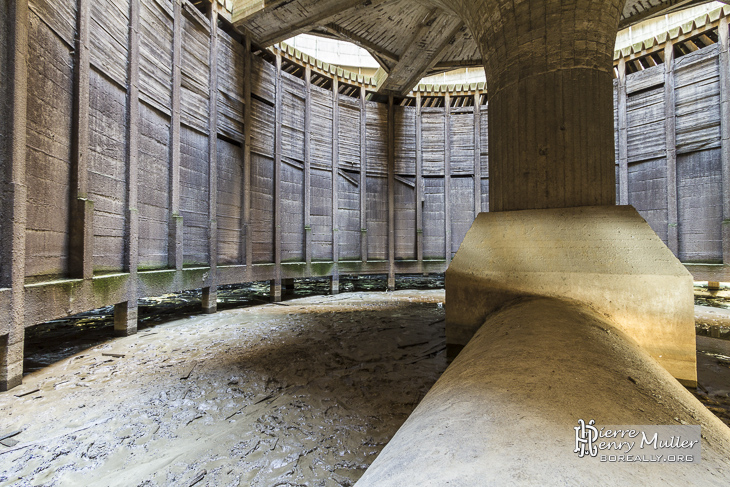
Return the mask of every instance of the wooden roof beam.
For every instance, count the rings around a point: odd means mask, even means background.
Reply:
[[[400,61],[391,70],[388,76],[379,76],[378,92],[406,96],[441,58],[446,48],[454,42],[457,35],[464,35],[466,28],[463,21],[440,11],[441,15],[431,14],[425,19],[422,25],[400,57]]]
[[[307,32],[320,25],[326,24],[339,15],[361,6],[373,7],[387,0],[277,0],[273,1],[255,0],[253,4],[264,4],[263,8],[256,9],[252,7],[242,9],[234,14],[233,24],[240,30],[245,30],[259,44],[263,46],[270,46],[296,35]],[[297,15],[288,15],[286,10],[290,4],[295,4]],[[244,17],[243,12],[248,12]]]

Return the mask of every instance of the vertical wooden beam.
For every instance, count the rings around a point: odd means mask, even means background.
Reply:
[[[451,139],[450,135],[451,119],[451,101],[450,94],[447,92],[444,97],[444,103],[445,107],[444,114],[445,119],[444,126],[444,130],[445,134],[444,139],[445,150],[444,157],[445,164],[444,171],[444,209],[445,231],[445,259],[448,266],[451,260],[452,247],[451,242],[452,237],[451,218],[450,184],[451,182]]]
[[[215,313],[217,309],[217,256],[218,252],[217,217],[217,142],[218,112],[217,108],[218,92],[218,19],[217,2],[211,2],[208,6],[208,17],[210,25],[209,58],[209,106],[208,129],[208,163],[209,185],[209,204],[208,208],[209,216],[208,243],[210,271],[208,277],[208,286],[203,288],[202,297],[202,305],[204,313]]]
[[[311,120],[312,116],[311,95],[311,67],[307,64],[305,68],[305,97],[304,130],[304,217],[305,243],[305,258],[309,274],[311,273],[312,251],[312,230],[311,207]]]
[[[77,31],[74,49],[74,70],[73,83],[74,87],[71,162],[71,198],[68,267],[70,277],[89,279],[93,276],[93,203],[88,198],[89,121],[90,102],[89,95],[90,52],[89,44],[90,0],[78,0],[77,13]]]
[[[721,125],[721,147],[723,219],[722,226],[722,237],[723,261],[724,265],[730,265],[730,58],[728,24],[728,17],[722,17],[718,27],[720,47],[719,59],[720,63]]]
[[[667,182],[667,198],[668,248],[678,257],[678,203],[676,167],[677,162],[676,155],[676,122],[674,60],[674,51],[672,42],[668,41],[665,45],[664,52],[665,79],[664,88],[665,114],[665,134]]]
[[[360,94],[360,184],[359,188],[360,206],[360,228],[361,262],[366,263],[368,259],[367,217],[367,106],[366,102],[367,92],[365,87],[360,87]]]
[[[395,290],[395,146],[395,122],[394,99],[393,95],[389,95],[388,100],[387,123],[387,176],[388,198],[388,275],[387,286],[388,290]]]
[[[626,67],[624,58],[620,58],[618,66],[618,120],[619,138],[618,142],[619,148],[619,205],[629,205],[628,190],[628,133],[627,128],[628,124],[627,113]]]
[[[339,294],[339,270],[338,266],[339,258],[339,230],[338,205],[339,157],[339,83],[337,75],[333,76],[332,95],[332,180],[332,244],[333,266],[331,281],[331,294]]]
[[[477,90],[474,94],[474,179],[474,219],[482,211],[481,198],[482,198],[481,189],[481,102],[481,93]]]
[[[130,17],[128,47],[129,58],[128,63],[128,88],[126,100],[127,121],[126,128],[127,151],[126,156],[126,217],[125,240],[125,265],[129,276],[127,292],[127,301],[115,304],[114,313],[114,331],[116,335],[125,336],[137,333],[138,308],[137,303],[137,283],[139,236],[138,188],[138,149],[139,127],[139,30],[140,0],[130,0]]]
[[[246,279],[250,282],[253,278],[253,257],[251,214],[251,156],[252,124],[251,90],[252,76],[252,65],[253,59],[251,51],[251,41],[249,35],[244,38],[244,135],[243,157],[244,171],[243,198],[243,229],[245,245],[244,260],[246,267]]]
[[[1,261],[0,287],[10,287],[10,315],[6,316],[7,322],[0,324],[0,330],[6,328],[7,332],[0,332],[0,391],[5,391],[22,384],[24,343],[24,315],[25,245],[27,192],[25,173],[26,162],[27,100],[28,19],[28,0],[11,0],[6,7],[7,23],[4,29],[7,37],[0,40],[6,52],[7,66],[0,66],[0,103],[4,111],[4,123],[0,125],[0,153],[3,163],[0,167],[0,181],[3,186],[0,243]]]
[[[273,244],[274,252],[275,278],[271,283],[271,299],[275,302],[280,302],[282,298],[281,285],[281,254],[282,250],[281,213],[281,204],[282,194],[281,190],[282,138],[282,109],[283,99],[281,75],[282,59],[280,52],[277,52],[276,56],[275,89],[275,115],[274,125],[275,129],[274,140],[274,175],[273,188],[274,230],[274,240]]]
[[[423,209],[425,200],[424,193],[423,170],[422,130],[422,103],[421,92],[416,92],[415,134],[416,166],[416,242],[416,251],[419,271],[423,271],[423,230],[424,226]]]

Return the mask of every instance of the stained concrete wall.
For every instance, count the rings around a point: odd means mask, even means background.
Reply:
[[[417,101],[363,99],[365,88],[347,85],[313,65],[286,59],[285,52],[250,54],[245,43],[219,29],[187,0],[65,1],[31,0],[28,8],[27,211],[24,278],[14,285],[26,288],[25,326],[92,308],[135,300],[139,296],[246,281],[361,273],[441,272],[445,269],[477,213],[488,210],[489,186],[486,95],[482,93],[417,94]],[[727,159],[723,156],[721,102],[727,46],[725,41],[638,73],[621,74],[615,85],[618,199],[636,206],[659,236],[685,261],[721,262],[729,244],[721,233]],[[71,246],[76,231],[70,209],[75,181],[86,181],[86,198],[93,202],[92,245]],[[88,58],[75,55],[79,11],[88,13]],[[70,280],[72,255],[94,271],[83,279]],[[665,135],[669,120],[676,125],[674,146]],[[76,134],[87,133],[88,147],[75,147]],[[80,104],[84,84],[88,84],[88,106]],[[78,153],[85,153],[86,163],[77,165]],[[3,210],[13,202],[3,193]],[[0,265],[9,267],[6,251]]]

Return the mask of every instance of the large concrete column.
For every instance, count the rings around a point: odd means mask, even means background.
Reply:
[[[26,146],[26,122],[28,31],[28,0],[11,0],[0,7],[0,41],[4,48],[0,55],[0,108],[5,116],[0,128],[0,287],[2,291],[0,305],[0,392],[22,384],[24,341],[24,304],[26,197],[25,172]]]
[[[449,2],[469,27],[477,39],[485,64],[489,97],[490,211],[605,205],[615,205],[615,188],[612,87],[612,57],[619,16],[625,0],[527,0],[520,2],[509,0],[456,0]]]

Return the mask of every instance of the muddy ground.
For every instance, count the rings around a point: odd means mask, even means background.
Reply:
[[[376,276],[342,279],[341,288],[350,293],[327,297],[327,280],[298,280],[296,294],[281,304],[268,304],[268,282],[221,288],[218,296],[220,313],[209,315],[200,314],[200,293],[195,291],[143,300],[140,304],[140,333],[135,336],[112,340],[111,307],[30,328],[27,335],[24,385],[0,396],[0,434],[22,431],[0,445],[0,485],[75,485],[349,486],[358,479],[446,367],[442,278],[399,277],[396,293],[384,293],[386,280]],[[712,411],[730,426],[730,355],[698,350],[699,387],[692,392]],[[696,289],[699,304],[727,307],[727,298]]]
[[[20,430],[15,447],[0,447],[0,485],[139,485],[282,486],[286,485],[343,486],[353,485],[446,367],[443,327],[443,290],[430,291],[358,292],[336,296],[316,296],[288,301],[283,305],[269,304],[180,319],[145,329],[135,336],[108,341],[25,376],[23,386],[0,395],[0,432]]]

